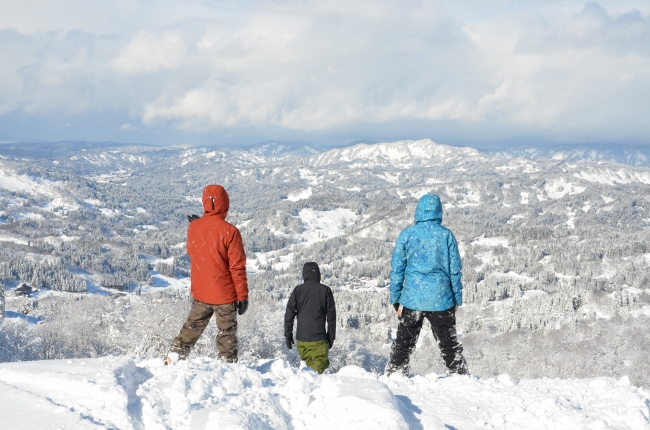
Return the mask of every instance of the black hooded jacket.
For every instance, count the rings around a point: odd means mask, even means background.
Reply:
[[[297,328],[296,339],[304,342],[325,341],[329,339],[330,343],[334,341],[336,334],[336,309],[332,292],[329,287],[320,283],[320,271],[317,263],[309,262],[303,266],[303,275],[304,283],[295,287],[287,303],[285,315],[285,338],[293,334],[293,322],[297,315]]]

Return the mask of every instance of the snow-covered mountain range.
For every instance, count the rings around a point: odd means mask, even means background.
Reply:
[[[407,169],[413,167],[423,167],[437,165],[451,165],[468,161],[488,158],[475,149],[467,147],[460,148],[438,144],[428,139],[415,141],[401,141],[389,143],[365,144],[358,144],[350,147],[333,149],[313,156],[309,159],[309,165],[316,167],[335,166],[343,164],[350,164],[358,168],[383,167],[393,167]]]
[[[591,378],[575,384],[582,389],[603,376],[609,389],[626,375],[634,386],[650,387],[647,325],[650,309],[650,168],[608,161],[484,152],[421,140],[355,145],[325,150],[271,141],[252,148],[164,147],[84,143],[0,144],[0,280],[6,292],[5,317],[0,322],[0,361],[88,358],[132,354],[140,360],[162,356],[185,316],[189,296],[188,261],[184,247],[188,213],[201,214],[200,194],[208,183],[224,184],[232,199],[228,220],[240,228],[247,252],[251,297],[250,312],[241,320],[242,358],[252,364],[261,359],[280,359],[297,366],[297,355],[282,346],[283,302],[299,279],[303,262],[318,261],[340,307],[337,321],[342,329],[331,359],[333,371],[355,365],[376,376],[383,371],[397,322],[388,305],[387,283],[393,244],[400,230],[411,223],[418,197],[432,191],[444,202],[444,223],[456,234],[463,258],[464,305],[458,311],[458,325],[472,373],[483,380],[507,373],[515,383],[520,379],[557,378]],[[412,361],[413,375],[442,374],[434,338],[429,331],[422,335]],[[403,392],[390,387],[407,424],[423,410],[410,396],[413,407],[399,403]],[[211,327],[191,358],[214,357]],[[38,289],[28,297],[14,295],[21,283]],[[492,382],[474,388],[493,390]],[[492,422],[478,413],[471,419]],[[608,427],[624,421],[603,420]],[[413,377],[405,386],[418,385]]]

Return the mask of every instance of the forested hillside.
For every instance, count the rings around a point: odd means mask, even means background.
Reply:
[[[297,355],[283,347],[281,322],[285,299],[299,280],[303,262],[318,261],[326,283],[334,288],[341,334],[333,350],[333,369],[352,363],[373,371],[382,371],[397,322],[387,297],[391,249],[400,230],[411,223],[418,197],[432,191],[444,201],[444,224],[455,233],[463,259],[464,304],[457,315],[471,371],[481,377],[507,372],[514,377],[630,376],[632,384],[650,386],[645,364],[650,358],[644,347],[650,340],[646,329],[650,312],[650,169],[606,162],[542,158],[509,158],[422,140],[354,146],[323,151],[270,143],[247,150],[179,147],[156,148],[106,144],[73,143],[32,145],[0,144],[0,279],[6,291],[6,317],[0,323],[0,361],[135,354],[145,357],[162,356],[185,317],[189,303],[188,260],[184,247],[188,214],[201,214],[200,191],[209,183],[222,183],[232,198],[228,220],[240,228],[245,242],[252,295],[250,311],[240,319],[244,358],[284,358],[297,363]],[[432,335],[422,335],[413,362],[412,372],[442,371]],[[214,356],[214,326],[210,328],[193,354]],[[15,296],[15,289],[23,283],[38,289],[29,296]]]

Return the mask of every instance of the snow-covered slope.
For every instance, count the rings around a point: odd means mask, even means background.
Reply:
[[[455,162],[466,159],[490,158],[488,156],[480,154],[478,150],[468,147],[455,147],[438,144],[429,139],[414,141],[409,140],[386,143],[370,144],[361,144],[339,149],[333,149],[310,158],[309,165],[316,167],[322,167],[342,163],[352,163],[357,167],[388,166],[403,168],[418,166],[438,165]]]
[[[64,428],[69,429],[115,428],[122,429],[375,429],[462,429],[485,428],[514,429],[647,429],[650,424],[650,392],[629,385],[627,378],[616,379],[554,380],[550,379],[513,381],[506,375],[484,380],[465,376],[444,377],[434,374],[406,378],[398,374],[388,378],[369,373],[355,366],[344,367],[336,374],[317,375],[307,368],[295,369],[282,360],[268,360],[253,364],[228,364],[205,358],[166,367],[158,360],[142,361],[134,358],[113,357],[97,359],[44,361],[0,364],[0,427],[10,429]]]
[[[88,357],[100,354],[162,354],[180,324],[153,324],[151,314],[166,316],[167,306],[181,309],[175,316],[182,320],[185,310],[175,298],[187,296],[189,262],[184,249],[188,214],[201,213],[201,191],[207,183],[221,183],[229,190],[232,206],[227,220],[239,226],[246,245],[252,297],[250,313],[258,312],[271,328],[251,330],[248,340],[260,350],[247,349],[250,357],[286,358],[281,333],[282,303],[298,282],[304,261],[321,263],[325,280],[340,300],[340,355],[331,361],[336,370],[352,362],[372,371],[384,367],[397,322],[385,313],[389,306],[386,286],[394,242],[401,229],[412,223],[417,198],[430,191],[439,195],[444,203],[444,223],[453,230],[463,254],[465,297],[458,319],[473,373],[488,378],[508,371],[515,378],[629,376],[634,385],[650,387],[647,317],[650,301],[647,279],[650,268],[650,169],[603,162],[498,157],[424,140],[352,146],[300,157],[279,142],[260,145],[259,150],[174,147],[153,148],[81,143],[28,147],[0,145],[0,280],[7,292],[7,320],[26,319],[32,327],[8,321],[0,331],[0,360]],[[440,370],[438,361],[427,359],[436,348],[429,334],[414,355],[414,370],[422,374]],[[143,293],[141,300],[125,305],[116,286]],[[14,291],[22,283],[42,287],[31,298],[16,296]],[[53,353],[40,335],[46,331],[59,333]],[[163,306],[146,297],[149,290],[163,297]],[[147,338],[140,329],[145,323],[153,325]],[[215,349],[206,347],[196,352],[206,356]],[[95,297],[87,292],[117,297]]]
[[[65,182],[53,181],[36,176],[32,176],[16,173],[7,162],[0,162],[0,196],[4,196],[11,193],[20,193],[24,195],[38,196],[47,200],[47,202],[42,209],[51,210],[55,208],[64,207],[69,210],[73,210],[78,208],[78,204],[68,197]],[[8,201],[15,204],[10,197]]]
[[[145,165],[152,161],[145,156],[138,156],[114,150],[115,151],[105,151],[98,153],[80,155],[71,157],[71,160],[83,159],[87,162],[94,165],[99,166],[115,167],[121,164],[121,162],[125,162],[129,164],[138,164]]]
[[[33,195],[49,195],[55,192],[55,188],[60,188],[63,184],[54,182],[41,178],[18,174],[14,172],[4,163],[0,162],[0,190],[11,192],[22,192]]]

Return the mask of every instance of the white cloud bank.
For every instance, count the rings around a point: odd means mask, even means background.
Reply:
[[[124,131],[172,129],[195,132],[252,128],[331,133],[376,125],[399,128],[401,123],[442,124],[460,130],[475,127],[512,130],[504,134],[542,134],[586,140],[598,135],[607,139],[646,139],[650,131],[650,5],[646,2],[624,1],[593,3],[569,1],[530,2],[514,1],[481,2],[476,0],[450,1],[320,1],[208,2],[192,0],[186,2],[117,0],[101,2],[74,0],[27,0],[20,2],[0,0],[0,50],[0,115],[100,115],[107,111],[125,114],[113,127]]]

